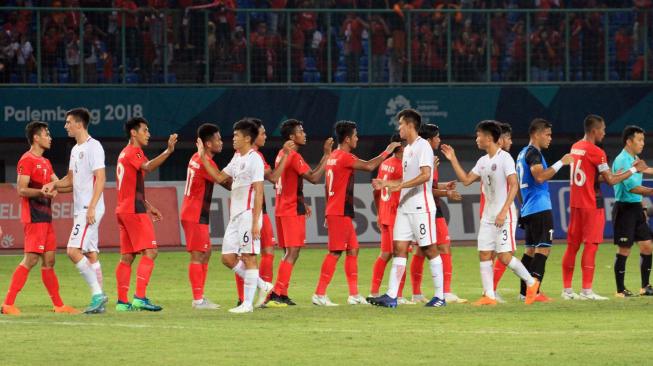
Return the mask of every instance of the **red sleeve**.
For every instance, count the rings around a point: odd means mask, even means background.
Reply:
[[[588,154],[588,159],[591,163],[597,167],[598,167],[602,164],[606,164],[607,162],[607,157],[604,151],[598,147],[593,149],[592,150],[590,154]]]
[[[306,174],[309,170],[310,172],[310,167],[307,165],[302,156],[298,154],[294,154],[294,158],[292,160],[291,165],[293,170],[300,176]]]
[[[141,149],[140,151],[133,152],[131,152],[125,157],[129,164],[133,166],[136,170],[140,170],[142,164],[148,161]]]
[[[344,158],[342,163],[344,168],[352,168],[355,163],[358,159],[358,157],[353,154],[349,153],[351,154],[347,154],[345,160]]]
[[[18,164],[17,167],[17,173],[18,175],[22,175],[31,176],[34,168],[33,161],[30,159],[21,159]]]

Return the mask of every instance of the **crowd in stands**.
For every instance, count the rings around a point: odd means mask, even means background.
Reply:
[[[206,83],[241,83],[328,82],[353,82],[394,83],[413,82],[556,81],[643,80],[653,31],[651,0],[622,1],[598,0],[457,0],[166,0],[6,0],[3,5],[18,7],[49,7],[38,12],[31,9],[0,9],[0,83],[33,83],[37,81],[37,62],[41,65],[41,82],[46,83]],[[555,12],[559,9],[605,8],[624,8],[617,12]],[[325,8],[359,10],[328,13],[313,10]],[[467,12],[463,9],[504,9],[496,12]],[[238,9],[267,9],[272,11],[239,12]],[[275,9],[303,9],[297,12],[274,12]],[[84,8],[113,8],[121,10],[78,10]],[[367,9],[386,9],[386,12],[359,12]],[[529,16],[517,9],[535,9]],[[417,12],[427,9],[440,11]]]

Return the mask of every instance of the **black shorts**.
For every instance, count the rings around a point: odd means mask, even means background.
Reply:
[[[519,218],[519,227],[525,230],[525,246],[535,248],[547,248],[552,246],[553,232],[553,217],[551,209],[524,216]]]
[[[632,247],[635,242],[639,242],[651,240],[652,236],[646,217],[643,211],[642,203],[615,202],[612,211],[612,218],[614,230],[614,244],[619,246],[628,248]]]

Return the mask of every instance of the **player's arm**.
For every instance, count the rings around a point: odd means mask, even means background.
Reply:
[[[196,142],[198,154],[203,165],[207,173],[211,178],[214,181],[229,190],[231,189],[231,183],[226,181],[231,180],[231,177],[213,166],[210,162],[208,157],[206,156],[202,140],[199,137]]]
[[[653,168],[649,167],[647,169],[643,171],[644,174],[649,175],[653,175]]]
[[[69,170],[67,174],[64,178],[60,179],[55,175],[57,174],[52,174],[50,183],[43,186],[41,190],[45,193],[52,192],[50,191],[55,191],[58,193],[68,193],[72,192],[73,188],[72,179],[72,171]],[[65,179],[64,183],[61,181]],[[60,186],[60,181],[62,183]]]
[[[637,172],[642,172],[649,168],[643,160],[637,159],[629,169],[621,173],[615,174],[612,173],[605,163],[605,167],[599,166],[600,175],[607,184],[613,186],[627,179]]]
[[[528,160],[527,156],[527,163],[529,164],[531,173],[536,182],[540,184],[551,179],[562,167],[570,164],[573,162],[573,158],[570,154],[566,154],[558,161],[546,169],[545,170],[540,162],[531,164]]]
[[[155,158],[147,162],[142,164],[140,168],[144,171],[149,173],[155,170],[163,164],[167,159],[174,151],[177,140],[177,134],[171,134],[168,141],[166,150],[165,150]]]
[[[324,153],[318,165],[315,169],[309,171],[303,174],[303,178],[314,184],[318,184],[325,170],[326,162],[332,150],[333,142],[333,138],[328,138],[325,142],[323,146]]]
[[[39,189],[33,188],[29,188],[30,176],[28,175],[18,175],[17,184],[17,191],[19,196],[28,198],[49,197],[53,197],[56,191],[51,191],[50,193],[46,193]]]
[[[86,218],[87,220],[87,224],[92,225],[96,223],[95,214],[95,209],[104,189],[106,181],[106,177],[105,168],[100,168],[93,171],[95,182],[93,186],[93,194],[90,202],[88,206]]]
[[[465,171],[460,164],[455,153],[455,151],[451,146],[446,144],[441,144],[441,150],[443,154],[451,163],[455,173],[458,179],[464,186],[468,186],[474,182],[479,179],[479,175],[472,172],[465,172]]]
[[[518,191],[518,182],[516,174],[512,174],[507,177],[507,181],[509,186],[509,191],[505,202],[500,212],[496,217],[495,224],[497,227],[501,227],[505,222],[507,216],[511,206],[513,204]]]
[[[432,179],[432,172],[430,166],[420,166],[420,173],[414,178],[410,180],[405,182],[401,182],[396,185],[388,185],[391,192],[395,192],[404,189],[412,188],[420,185]],[[385,182],[391,182],[390,180]]]
[[[653,188],[642,186],[637,186],[633,188],[628,191],[634,194],[638,194],[644,196],[653,196]]]
[[[283,148],[284,153],[276,167],[273,169],[270,168],[265,170],[265,179],[274,184],[276,184],[284,170],[286,165],[287,158],[290,152],[294,147],[294,142],[289,140],[284,143]]]
[[[442,184],[438,184],[438,188],[433,188],[433,195],[436,197],[445,197],[449,200],[455,201],[459,201],[463,200],[461,195],[457,190],[453,189],[447,189],[446,186],[441,188],[440,185]]]
[[[145,206],[146,208],[150,213],[153,217],[153,221],[159,221],[163,219],[162,214],[159,210],[146,200],[145,201]]]
[[[368,171],[372,171],[376,169],[385,159],[388,156],[398,147],[402,145],[398,142],[391,142],[387,147],[381,154],[372,159],[367,161],[358,159],[354,162],[353,169],[360,170]]]
[[[254,203],[252,215],[252,226],[251,231],[253,240],[256,239],[260,239],[260,231],[259,220],[261,216],[263,204],[263,189],[264,191],[263,181],[259,181],[252,184],[254,191],[255,196],[254,199]]]

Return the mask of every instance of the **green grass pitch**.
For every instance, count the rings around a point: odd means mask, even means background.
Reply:
[[[188,255],[184,252],[162,252],[158,257],[148,294],[153,301],[165,307],[161,313],[116,313],[113,308],[116,294],[114,272],[118,254],[104,252],[101,256],[110,306],[106,314],[89,316],[52,314],[50,301],[40,279],[40,271],[33,271],[16,304],[24,313],[19,317],[0,316],[0,365],[184,365],[263,364],[267,365],[422,364],[619,364],[647,364],[653,331],[652,298],[615,299],[612,266],[614,254],[613,245],[602,245],[597,260],[595,291],[612,299],[604,302],[564,301],[560,299],[562,246],[556,246],[548,263],[543,289],[555,302],[528,307],[517,301],[518,281],[508,270],[500,285],[500,293],[509,303],[491,308],[476,308],[470,305],[450,305],[442,309],[428,309],[421,306],[405,306],[395,309],[345,305],[347,293],[342,260],[327,293],[333,301],[342,304],[336,308],[318,308],[310,304],[325,249],[310,249],[303,252],[293,274],[290,295],[299,305],[291,308],[255,310],[254,314],[232,315],[225,310],[235,305],[236,295],[232,273],[219,264],[218,252],[214,253],[205,295],[223,307],[216,311],[196,311],[190,308],[191,294],[187,276]],[[454,248],[454,270],[453,289],[459,296],[474,300],[480,296],[480,279],[475,247]],[[57,268],[63,301],[80,309],[86,306],[90,296],[86,285],[67,258],[59,254]],[[363,296],[368,294],[372,264],[378,249],[361,249],[359,284]],[[3,296],[20,256],[0,256],[0,290]],[[628,263],[627,286],[634,291],[639,289],[639,258],[635,250]],[[424,292],[430,294],[432,288],[429,269],[425,267]],[[580,272],[578,263],[574,289],[579,290]],[[405,293],[411,293],[408,280]]]

